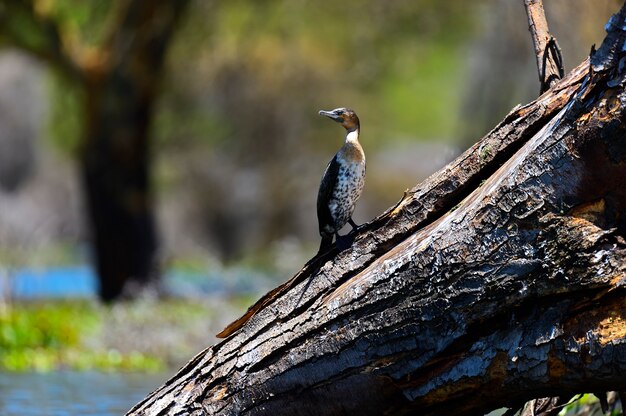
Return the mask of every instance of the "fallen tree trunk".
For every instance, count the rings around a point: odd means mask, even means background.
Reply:
[[[199,354],[164,385],[132,409],[129,415],[222,414],[284,415],[389,414],[480,414],[499,407],[516,407],[533,398],[626,388],[626,188],[625,64],[626,4],[607,26],[608,35],[599,51],[531,104],[514,109],[503,122],[459,158],[405,195],[398,205],[360,229],[350,250],[332,251],[313,260],[289,282],[262,298],[246,315],[221,333],[229,338]]]

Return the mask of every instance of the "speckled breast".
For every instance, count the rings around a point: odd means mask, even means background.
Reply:
[[[330,212],[332,216],[337,230],[341,229],[348,221],[354,211],[355,205],[362,192],[365,181],[365,161],[343,161],[339,160],[340,165],[336,183],[329,205]]]

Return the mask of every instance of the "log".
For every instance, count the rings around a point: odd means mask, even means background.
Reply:
[[[129,411],[128,415],[276,415],[481,414],[501,407],[518,408],[531,399],[550,396],[570,397],[580,392],[622,390],[626,387],[626,174],[625,80],[626,4],[607,24],[608,35],[600,49],[535,101],[512,110],[500,124],[456,160],[407,193],[397,205],[358,230],[352,247],[339,253],[336,249],[314,259],[288,282],[268,294],[221,334],[228,338],[198,354],[171,379]]]

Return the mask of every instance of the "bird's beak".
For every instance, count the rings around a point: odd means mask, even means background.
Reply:
[[[321,110],[320,109],[319,114],[327,117],[337,122],[343,122],[343,121],[342,117],[334,112],[335,111],[329,111]]]

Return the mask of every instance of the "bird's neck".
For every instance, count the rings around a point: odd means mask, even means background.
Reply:
[[[357,127],[356,129],[348,131],[346,135],[345,141],[346,145],[348,143],[358,143],[359,135],[359,130]]]

